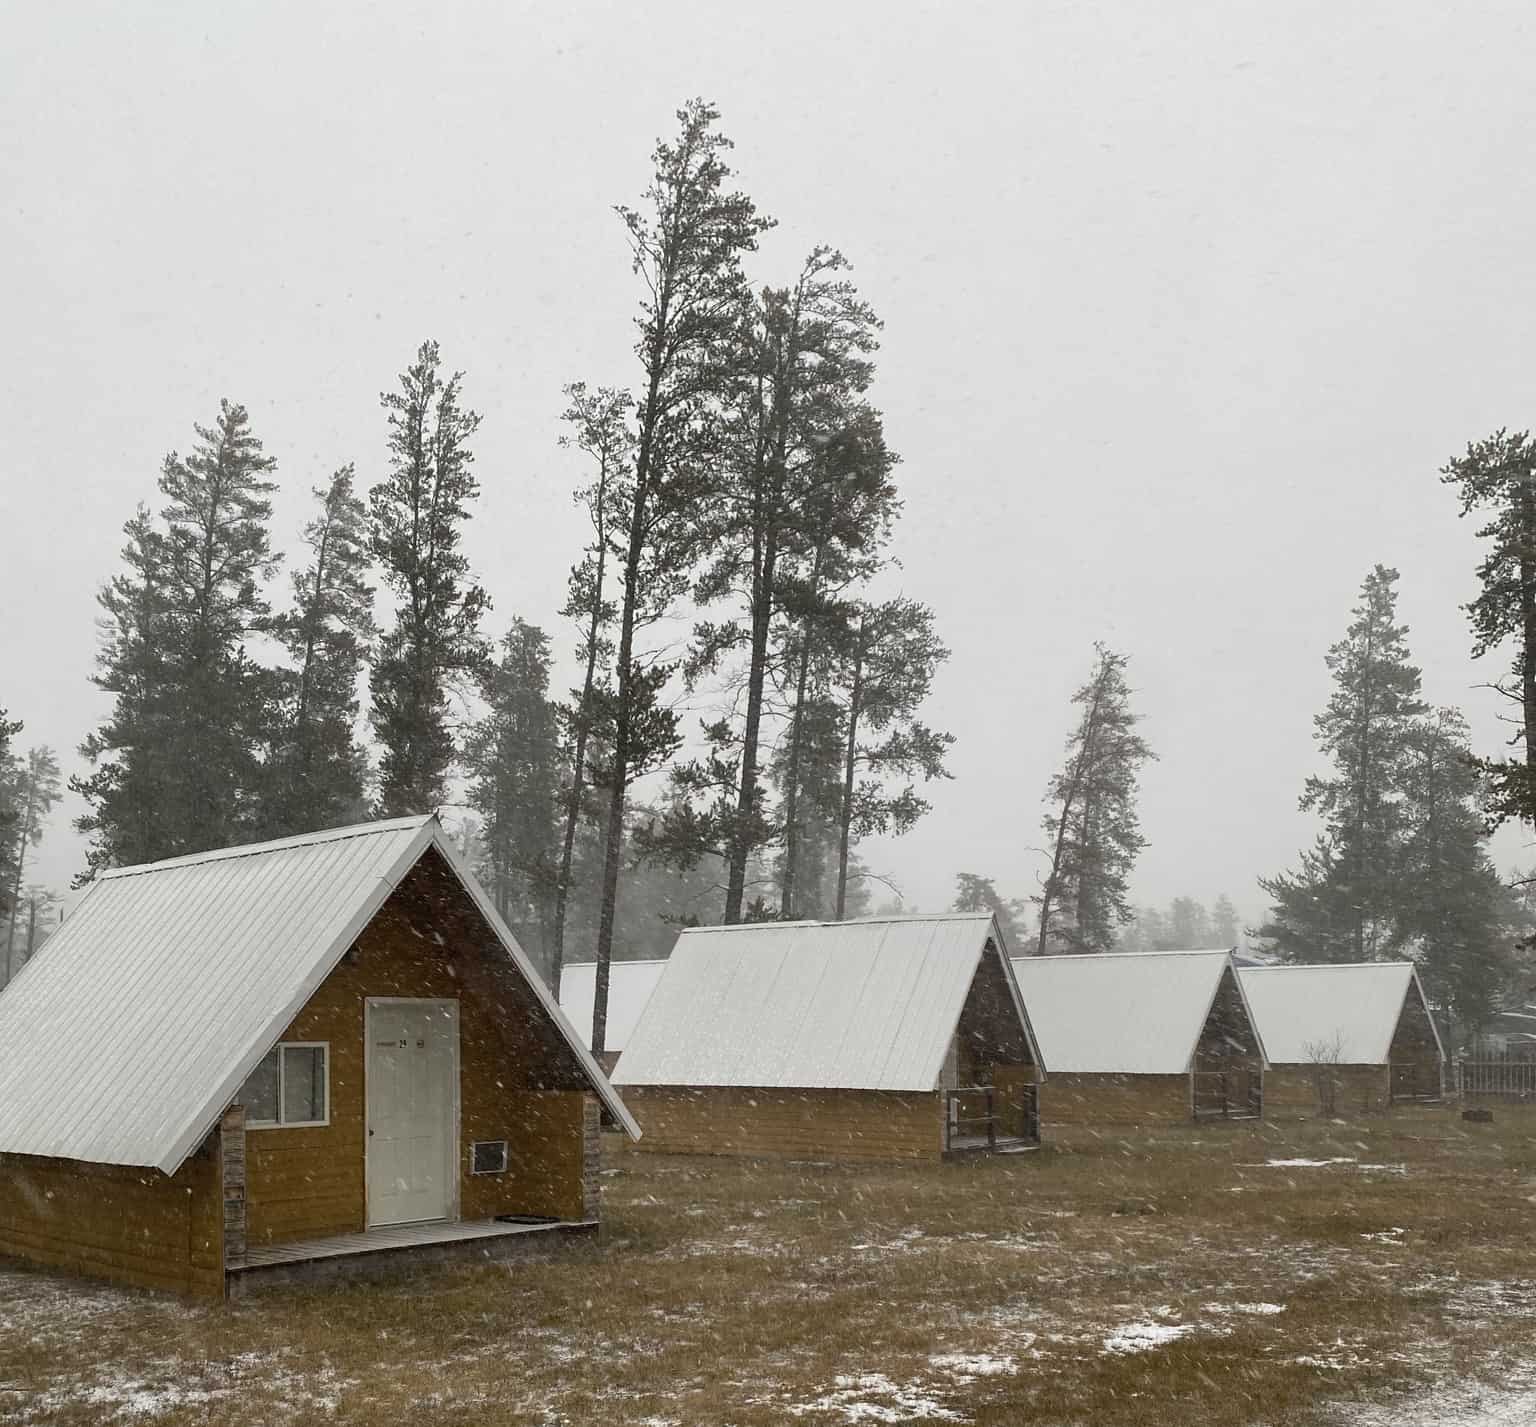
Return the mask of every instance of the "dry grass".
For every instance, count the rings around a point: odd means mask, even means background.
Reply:
[[[0,1421],[94,1425],[115,1420],[195,1423],[684,1424],[887,1421],[1241,1427],[1326,1421],[1328,1403],[1386,1396],[1447,1377],[1497,1379],[1517,1362],[1536,1363],[1536,1249],[1528,1232],[1536,1188],[1535,1115],[1501,1109],[1493,1126],[1465,1126],[1448,1111],[1411,1112],[1340,1126],[1190,1128],[1146,1137],[1058,1135],[1038,1154],[920,1169],[678,1159],[621,1152],[607,1181],[605,1240],[555,1247],[509,1264],[430,1270],[392,1280],[269,1291],[226,1309],[203,1309],[22,1272],[0,1275]],[[1346,1162],[1284,1169],[1264,1162],[1289,1157]]]

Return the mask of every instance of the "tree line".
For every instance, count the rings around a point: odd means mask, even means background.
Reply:
[[[85,769],[69,782],[87,805],[76,826],[89,838],[85,878],[98,870],[462,802],[473,813],[464,842],[499,908],[555,981],[570,950],[599,963],[594,1046],[604,1045],[608,961],[654,947],[663,912],[668,923],[855,914],[869,899],[860,841],[910,829],[929,808],[920,785],[943,777],[952,736],[925,723],[920,710],[947,655],[930,607],[904,594],[879,595],[901,506],[882,415],[870,398],[881,324],[834,247],[816,246],[786,284],[757,284],[748,269],[771,222],[738,187],[714,106],[695,100],[678,111],[676,133],[657,142],[641,200],[616,208],[636,289],[633,385],[572,381],[565,389],[562,442],[587,465],[575,497],[589,527],[558,612],[573,632],[578,684],[557,694],[550,633],[518,615],[491,633],[491,601],[463,548],[480,493],[473,445],[482,420],[435,342],[425,342],[380,401],[386,458],[371,482],[349,461],[318,485],[295,559],[286,561],[271,532],[276,469],[242,404],[229,400],[160,466],[157,502],[141,504],[126,525],[121,567],[99,593],[102,632],[93,682],[111,696],[111,710],[80,746]],[[0,873],[15,884],[25,839],[13,834]],[[693,623],[685,648],[673,648],[678,619]]]

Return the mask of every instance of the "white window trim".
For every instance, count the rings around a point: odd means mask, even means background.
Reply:
[[[267,1053],[277,1052],[278,1069],[276,1103],[280,1116],[283,1107],[284,1050],[288,1048],[299,1049],[319,1049],[323,1051],[324,1083],[324,1118],[317,1120],[292,1121],[247,1119],[245,1129],[250,1130],[275,1130],[326,1127],[330,1126],[330,1091],[331,1087],[329,1041],[282,1041],[273,1046]]]

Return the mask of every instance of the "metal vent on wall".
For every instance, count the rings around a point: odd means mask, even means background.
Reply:
[[[478,1141],[472,1144],[471,1174],[493,1174],[505,1172],[508,1166],[508,1142],[505,1140]]]

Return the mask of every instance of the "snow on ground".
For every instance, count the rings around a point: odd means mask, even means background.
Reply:
[[[1536,1389],[1528,1387],[1493,1389],[1474,1387],[1441,1388],[1422,1395],[1384,1405],[1350,1405],[1337,1407],[1334,1418],[1340,1427],[1529,1427],[1536,1422]]]
[[[1017,1361],[1012,1357],[980,1353],[949,1352],[930,1356],[929,1360],[930,1366],[950,1374],[962,1383],[979,1377],[1009,1375],[1017,1372]]]
[[[1102,1350],[1113,1355],[1148,1351],[1198,1331],[1200,1324],[1142,1321],[1123,1324],[1103,1339]]]
[[[948,1421],[964,1421],[960,1415],[929,1395],[927,1389],[917,1384],[900,1385],[881,1373],[862,1373],[836,1376],[829,1390],[807,1402],[788,1405],[788,1411],[798,1418],[815,1412],[835,1414],[847,1423],[906,1423],[919,1416]]]

